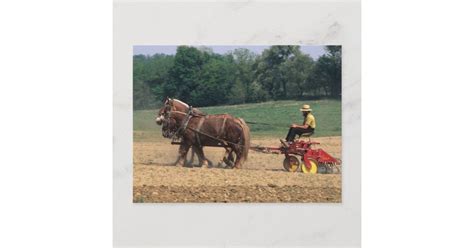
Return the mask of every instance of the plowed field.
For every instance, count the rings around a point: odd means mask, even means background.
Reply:
[[[304,174],[300,172],[292,173],[283,170],[282,163],[284,156],[275,154],[264,154],[250,151],[248,159],[241,170],[217,168],[183,167],[175,167],[174,163],[177,157],[178,146],[171,145],[169,140],[160,138],[156,141],[134,141],[134,172],[133,198],[134,202],[341,202],[341,174]],[[320,147],[336,158],[341,158],[341,137],[324,137],[312,139],[322,143]],[[204,153],[215,166],[225,153],[223,148],[205,148]],[[279,146],[279,141],[274,138],[261,138],[259,139],[252,139],[252,143],[264,146]],[[193,161],[197,165],[198,161]]]

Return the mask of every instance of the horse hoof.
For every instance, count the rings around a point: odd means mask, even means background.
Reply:
[[[184,165],[184,162],[180,161],[175,164],[177,168],[178,167],[184,167],[185,163]]]
[[[202,164],[201,168],[205,169],[209,168],[209,165],[207,161],[203,161]]]

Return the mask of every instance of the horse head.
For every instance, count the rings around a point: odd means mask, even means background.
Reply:
[[[156,120],[157,125],[162,125],[165,120],[166,120],[168,116],[170,111],[171,111],[171,107],[170,106],[166,104],[167,105],[163,105],[159,110],[157,114]]]
[[[172,138],[174,134],[178,131],[179,126],[176,121],[175,119],[169,118],[162,122],[162,133],[163,137],[168,138]]]
[[[166,138],[172,138],[179,130],[181,126],[184,119],[187,115],[181,112],[177,111],[169,111],[166,118],[162,121],[162,135]]]
[[[156,120],[157,125],[162,125],[162,124],[168,116],[169,112],[174,110],[173,103],[173,99],[166,97],[163,101],[163,105],[159,110],[157,114]]]

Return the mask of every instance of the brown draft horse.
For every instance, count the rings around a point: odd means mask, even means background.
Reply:
[[[202,148],[204,146],[218,146],[225,147],[227,153],[224,157],[224,162],[233,161],[233,152],[235,155],[235,161],[233,164],[234,168],[240,168],[247,157],[250,144],[250,132],[248,127],[244,120],[227,114],[211,115],[207,115],[198,109],[189,107],[187,104],[175,99],[166,98],[163,106],[160,110],[156,119],[157,125],[162,125],[163,136],[169,138],[174,138],[178,135],[181,139],[181,144],[179,150],[180,155],[176,163],[179,167],[183,165],[190,146],[195,151],[203,167],[207,167],[208,162],[204,155]]]

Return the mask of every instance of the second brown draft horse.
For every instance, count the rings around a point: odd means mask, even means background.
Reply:
[[[187,104],[175,99],[168,98],[164,100],[164,105],[160,110],[156,119],[157,124],[162,126],[163,137],[174,139],[179,138],[180,140],[179,156],[176,164],[180,166],[184,165],[185,159],[189,149],[192,147],[198,156],[200,162],[203,167],[208,167],[208,162],[203,153],[203,146],[212,146],[223,147],[227,150],[223,160],[232,160],[232,164],[234,168],[241,168],[244,162],[247,158],[250,145],[250,131],[244,120],[227,114],[207,115],[198,109],[190,107]],[[235,162],[233,157],[235,153]]]

